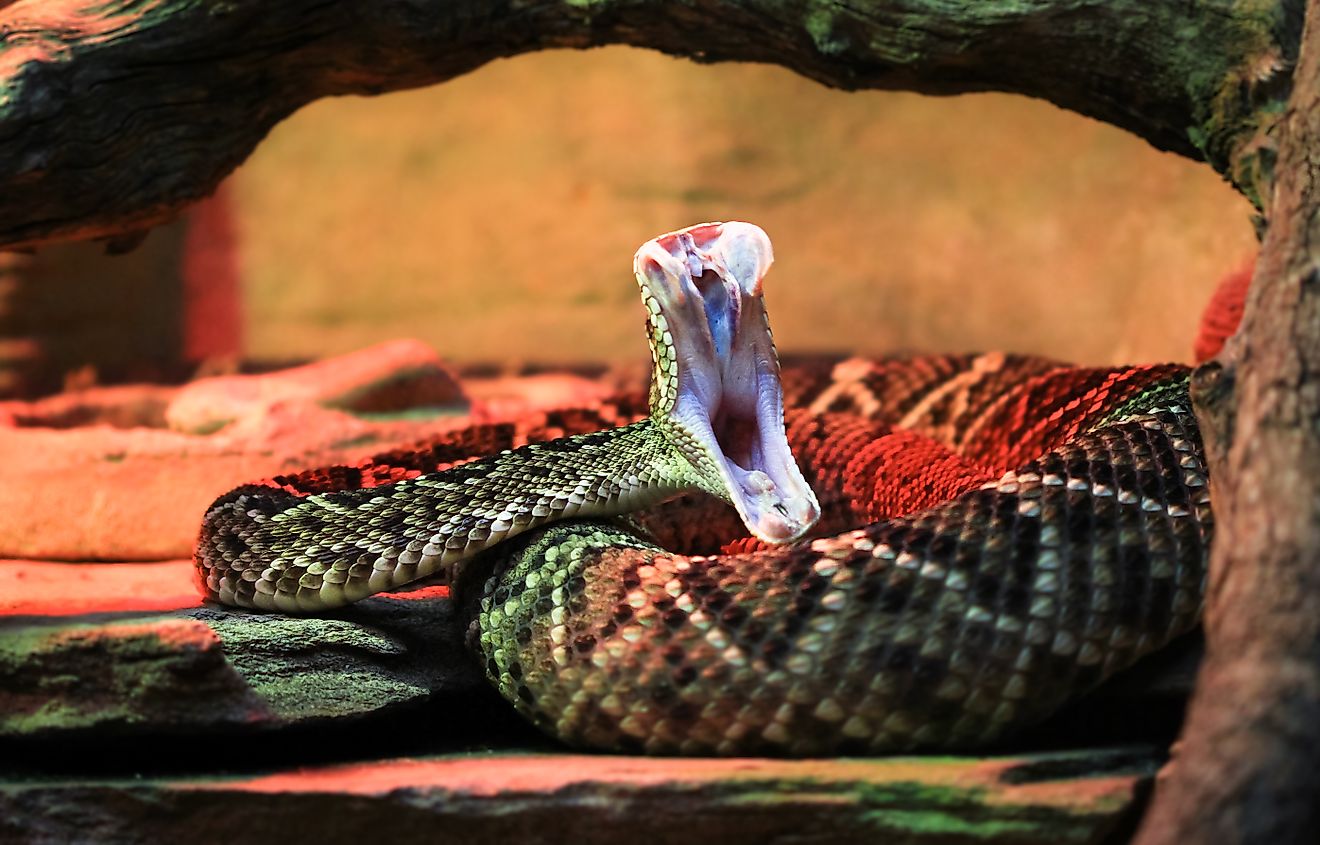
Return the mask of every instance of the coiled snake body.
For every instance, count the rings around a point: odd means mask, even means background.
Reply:
[[[430,574],[448,575],[472,620],[468,640],[505,698],[547,732],[575,746],[660,753],[801,755],[976,747],[1035,720],[1192,627],[1199,616],[1212,521],[1205,465],[1182,366],[1075,369],[1032,358],[993,354],[860,362],[784,373],[791,410],[785,416],[776,360],[761,306],[760,282],[772,258],[763,232],[748,224],[704,224],[647,242],[636,258],[655,362],[649,416],[603,432],[574,433],[637,413],[626,405],[546,421],[569,437],[513,449],[515,441],[548,433],[489,426],[429,448],[239,488],[216,501],[206,516],[195,556],[204,593],[224,603],[299,613],[332,607]],[[608,517],[651,506],[691,489],[722,497],[758,539],[731,542],[723,554],[677,554]],[[637,517],[654,538],[690,551],[712,551],[729,529],[727,516],[691,495]],[[505,449],[493,457],[461,463],[493,447]]]

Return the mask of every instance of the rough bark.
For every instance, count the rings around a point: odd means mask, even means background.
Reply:
[[[1206,616],[1208,650],[1184,732],[1184,743],[1157,795],[1139,841],[1143,843],[1307,842],[1320,831],[1320,0],[1311,0],[1293,94],[1273,136],[1278,150],[1273,189],[1266,208],[1268,228],[1240,330],[1221,359],[1197,374],[1195,396],[1208,432],[1217,524]]]
[[[845,88],[895,88],[942,94],[988,90],[1024,93],[1126,128],[1161,148],[1206,160],[1228,174],[1277,85],[1286,85],[1292,0],[990,0],[955,4],[942,0],[502,0],[345,0],[194,2],[190,0],[20,0],[0,9],[0,247],[20,248],[55,239],[106,238],[114,249],[131,247],[137,234],[208,193],[244,159],[274,124],[313,99],[338,94],[370,94],[440,82],[497,58],[543,48],[633,44],[705,61],[737,59],[781,64],[829,85]]]

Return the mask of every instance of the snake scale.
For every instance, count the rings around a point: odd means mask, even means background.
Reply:
[[[317,612],[429,575],[448,578],[470,621],[468,642],[503,695],[539,728],[575,747],[652,753],[813,755],[978,747],[1033,722],[1196,625],[1212,528],[1208,480],[1183,366],[1076,368],[1026,356],[994,354],[862,360],[784,371],[781,377],[761,298],[761,281],[773,258],[765,234],[748,223],[694,226],[647,242],[635,258],[655,364],[650,397],[548,415],[537,424],[479,426],[424,447],[241,487],[219,498],[206,513],[195,556],[203,593],[221,603],[288,612]],[[734,539],[738,521],[756,536]]]

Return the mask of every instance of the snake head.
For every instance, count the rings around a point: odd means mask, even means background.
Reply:
[[[732,504],[751,533],[766,542],[785,543],[801,537],[819,518],[820,507],[789,449],[784,427],[780,369],[762,296],[762,281],[774,260],[766,232],[751,223],[704,223],[661,236],[644,244],[635,255],[634,269],[647,308],[655,373],[652,388],[652,420],[695,471],[698,486]]]

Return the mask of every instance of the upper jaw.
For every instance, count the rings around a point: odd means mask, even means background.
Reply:
[[[634,265],[639,280],[658,304],[677,359],[676,399],[662,423],[689,436],[675,443],[698,472],[702,487],[732,503],[750,532],[766,542],[785,543],[801,537],[819,518],[819,505],[790,451],[783,426],[783,402],[778,365],[762,298],[762,279],[774,260],[769,239],[760,228],[747,222],[705,223],[656,238],[639,248]]]

